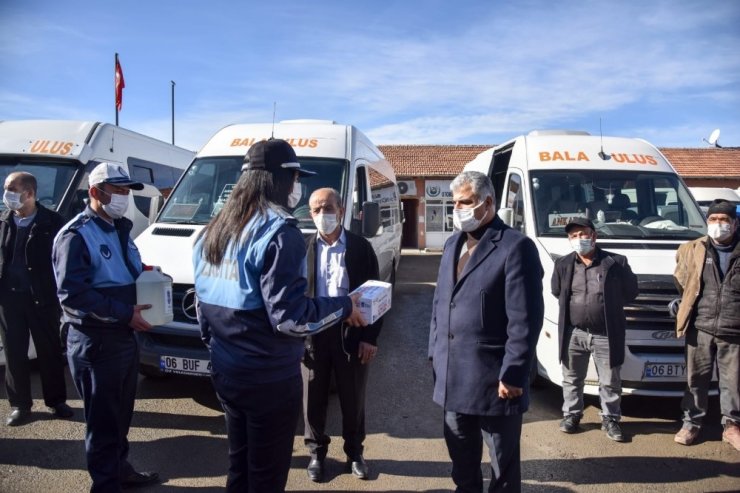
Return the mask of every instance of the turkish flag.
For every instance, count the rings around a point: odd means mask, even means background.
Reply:
[[[122,103],[123,89],[125,87],[125,83],[123,73],[119,62],[116,56],[115,65],[115,98],[116,110],[120,111],[122,107]]]

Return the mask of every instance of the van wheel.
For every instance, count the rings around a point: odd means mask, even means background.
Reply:
[[[168,375],[157,368],[152,366],[147,366],[141,365],[139,368],[139,373],[148,378],[157,379],[162,379],[167,377]]]

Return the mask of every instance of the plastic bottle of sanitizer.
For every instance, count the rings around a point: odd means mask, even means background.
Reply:
[[[156,266],[145,266],[143,271],[136,280],[137,304],[151,304],[152,308],[140,311],[143,318],[149,323],[154,326],[158,326],[171,322],[173,318],[172,283],[172,278],[161,272],[160,268]]]

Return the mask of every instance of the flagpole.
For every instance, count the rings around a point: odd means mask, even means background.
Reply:
[[[172,145],[176,144],[175,143],[175,86],[175,82],[171,80],[171,115],[172,121],[171,125],[172,131]]]
[[[119,124],[119,119],[117,99],[117,86],[116,77],[119,63],[118,60],[118,53],[115,53],[114,66],[114,97],[115,119],[115,125],[118,126]]]

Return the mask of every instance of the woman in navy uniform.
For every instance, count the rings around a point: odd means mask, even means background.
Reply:
[[[295,219],[285,209],[295,207],[300,199],[298,176],[313,174],[302,169],[291,146],[285,140],[271,139],[254,144],[246,156],[242,174],[223,208],[204,230],[197,242],[193,256],[199,320],[203,339],[210,351],[212,366],[212,380],[226,417],[230,462],[227,480],[227,491],[265,493],[284,491],[290,467],[294,436],[302,404],[302,382],[300,364],[304,349],[302,337],[342,319],[354,326],[366,325],[352,297],[310,298],[305,295],[307,289],[304,239]]]

